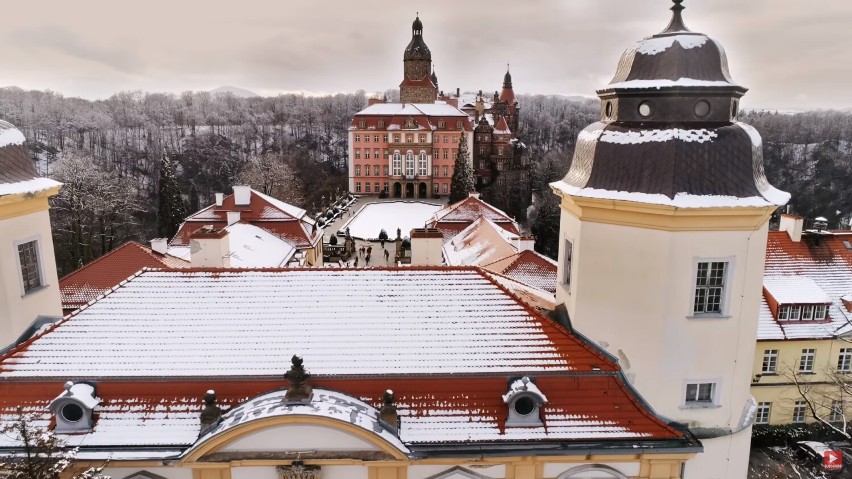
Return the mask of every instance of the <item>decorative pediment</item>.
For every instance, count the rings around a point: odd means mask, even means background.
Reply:
[[[491,477],[480,474],[461,466],[456,466],[438,474],[431,476],[425,479],[492,479]]]
[[[158,475],[144,470],[142,470],[125,477],[124,479],[168,479],[163,476]]]

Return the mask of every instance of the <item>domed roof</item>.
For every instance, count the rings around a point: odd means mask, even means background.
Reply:
[[[512,78],[510,72],[507,67],[507,71],[504,76],[503,84],[503,88],[512,88]]]
[[[623,55],[614,80],[598,93],[602,101],[601,121],[592,124],[578,135],[570,170],[563,180],[552,184],[555,189],[572,196],[638,202],[689,208],[716,207],[762,207],[785,204],[790,195],[773,188],[764,175],[761,137],[754,128],[737,120],[738,101],[746,91],[731,81],[723,48],[705,35],[691,32],[683,25],[681,0],[674,0],[672,21],[663,32],[641,41]]]
[[[429,60],[431,63],[431,53],[428,47],[423,40],[422,34],[423,26],[418,16],[413,23],[412,28],[412,38],[405,50],[404,55],[404,60]]]
[[[667,89],[689,87],[704,88],[708,87],[737,89],[744,93],[745,89],[735,84],[730,76],[725,52],[720,44],[706,35],[690,31],[684,24],[681,13],[684,8],[681,4],[682,0],[675,0],[672,19],[666,29],[659,33],[643,39],[624,52],[619,62],[615,76],[609,84],[598,92],[618,90]]]

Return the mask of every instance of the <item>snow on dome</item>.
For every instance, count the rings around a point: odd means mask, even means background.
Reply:
[[[679,35],[660,37],[653,37],[640,41],[637,46],[636,52],[641,54],[652,55],[662,52],[672,47],[676,41],[683,49],[690,49],[703,46],[710,38],[704,35],[685,34],[687,35]]]
[[[663,79],[645,80],[632,80],[613,83],[607,85],[605,89],[657,89],[675,87],[737,87],[734,83],[723,80],[702,80],[682,77],[676,80]]]
[[[509,403],[513,398],[522,393],[528,393],[533,394],[539,397],[542,403],[547,403],[548,401],[546,397],[530,379],[531,378],[525,376],[512,382],[507,393],[502,396],[504,402]]]
[[[605,130],[600,137],[600,141],[604,142],[622,144],[639,144],[649,142],[663,142],[675,139],[687,142],[695,142],[702,143],[706,141],[711,141],[719,135],[716,132],[705,129],[676,129],[657,130],[623,131]]]
[[[13,146],[22,145],[25,141],[25,136],[15,127],[10,123],[0,119],[0,148],[7,146]]]

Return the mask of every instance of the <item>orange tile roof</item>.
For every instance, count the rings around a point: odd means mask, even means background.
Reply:
[[[552,293],[556,292],[557,270],[557,264],[552,260],[534,251],[526,250],[482,266],[485,269],[508,277],[529,286]]]
[[[115,249],[63,277],[59,281],[60,292],[63,310],[67,312],[78,308],[88,303],[144,268],[188,268],[190,263],[177,257],[155,253],[148,247],[133,241],[128,241]]]

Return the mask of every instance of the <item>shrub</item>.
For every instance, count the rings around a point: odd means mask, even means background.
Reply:
[[[329,240],[329,244],[333,246],[337,245],[338,244],[338,240],[336,236],[334,235],[332,235]]]
[[[811,440],[824,442],[825,441],[837,441],[846,439],[843,436],[833,431],[825,425],[818,423],[808,423],[806,424],[764,425],[754,425],[752,433],[752,447],[762,447],[785,446],[798,441]]]
[[[387,241],[389,238],[389,237],[385,229],[382,229],[379,234],[378,237],[379,240],[383,240]]]
[[[402,248],[405,249],[410,249],[411,245],[411,241],[410,240],[408,237],[406,237],[402,239]]]
[[[383,190],[379,193],[378,197],[382,199],[388,198],[389,196],[388,192],[384,190]]]

